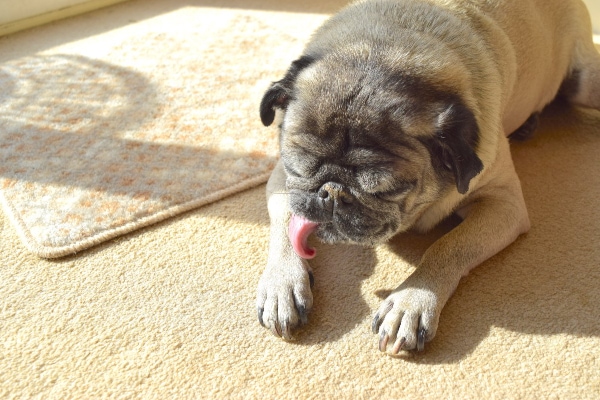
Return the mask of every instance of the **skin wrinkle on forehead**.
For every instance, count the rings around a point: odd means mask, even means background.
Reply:
[[[436,117],[443,112],[450,100],[455,96],[450,92],[445,92],[413,77],[400,76],[392,86],[384,81],[392,79],[385,76],[365,77],[366,87],[358,87],[354,84],[333,89],[327,84],[316,84],[317,75],[314,71],[310,75],[313,86],[321,86],[319,90],[302,91],[302,98],[292,102],[288,111],[290,122],[287,132],[304,134],[309,133],[316,136],[311,142],[318,142],[323,148],[315,149],[315,153],[327,152],[329,157],[342,156],[344,147],[364,145],[385,148],[399,144],[411,147],[405,140],[407,136],[430,136],[434,133]],[[361,71],[364,75],[369,72]]]

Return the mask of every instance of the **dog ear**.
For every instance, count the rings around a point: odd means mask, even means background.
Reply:
[[[452,171],[459,193],[464,194],[468,191],[470,181],[483,170],[483,166],[482,162],[476,153],[476,149],[479,139],[479,129],[474,114],[465,106],[460,102],[454,102],[443,112],[439,115],[435,142],[438,148],[437,152],[445,168]]]
[[[273,83],[264,95],[260,105],[260,117],[263,125],[268,126],[273,123],[275,116],[275,109],[281,109],[285,110],[292,95],[293,87],[296,79],[300,72],[315,61],[314,57],[306,56],[302,56],[301,58],[293,62],[282,80]]]

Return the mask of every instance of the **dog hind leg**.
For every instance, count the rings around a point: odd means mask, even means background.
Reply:
[[[581,106],[600,110],[600,54],[592,41],[588,37],[585,41],[581,40],[578,44],[575,51],[572,63],[571,72],[562,85],[560,94],[572,103]]]

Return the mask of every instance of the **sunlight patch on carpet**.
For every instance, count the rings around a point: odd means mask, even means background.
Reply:
[[[57,257],[76,252],[106,240],[265,182],[278,157],[276,128],[263,128],[258,117],[258,102],[269,81],[278,79],[301,48],[301,40],[273,31],[257,11],[198,8],[185,8],[34,54],[0,61],[0,196],[5,210],[28,248],[41,257]]]

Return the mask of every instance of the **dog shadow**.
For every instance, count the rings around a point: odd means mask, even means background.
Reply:
[[[308,324],[299,329],[295,335],[298,340],[291,343],[302,345],[311,345],[327,342],[335,342],[348,332],[364,322],[373,311],[363,297],[361,290],[362,283],[373,273],[377,260],[374,248],[348,245],[329,245],[318,243],[313,243],[317,250],[317,256],[311,261],[315,282],[313,289],[313,297],[314,305],[309,317]]]

